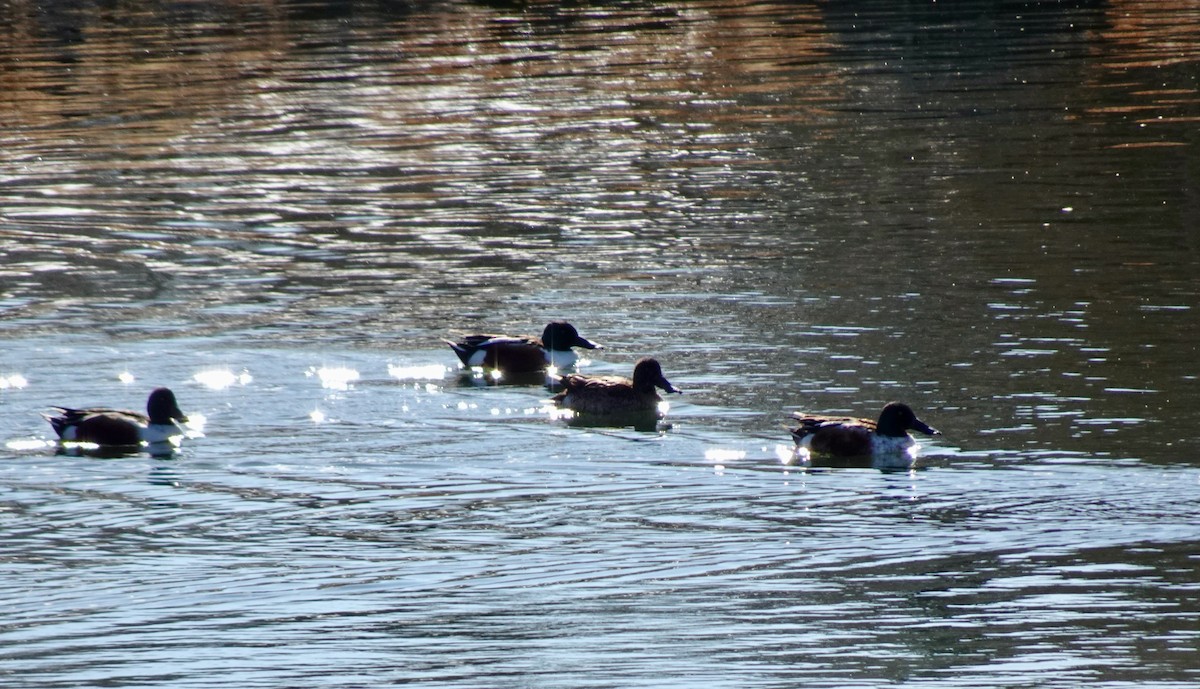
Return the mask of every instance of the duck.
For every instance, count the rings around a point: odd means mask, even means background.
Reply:
[[[51,407],[58,415],[42,414],[51,425],[61,441],[93,443],[100,446],[113,447],[128,447],[166,442],[171,437],[183,435],[177,423],[187,423],[188,418],[179,408],[175,395],[169,388],[160,387],[153,390],[148,397],[146,414],[125,410],[101,407],[81,408]]]
[[[540,372],[551,366],[560,369],[569,368],[577,362],[578,357],[572,348],[603,349],[603,346],[581,336],[572,324],[562,320],[550,322],[543,331],[541,337],[486,334],[468,335],[457,341],[445,340],[466,368],[481,367],[510,374],[533,373]]]
[[[636,362],[631,378],[616,376],[596,376],[577,374],[570,374],[558,377],[563,390],[551,398],[557,405],[580,414],[597,415],[624,415],[657,414],[662,398],[657,392],[658,387],[669,393],[683,394],[681,390],[674,387],[665,377],[660,363],[654,357],[644,357]]]
[[[882,410],[877,421],[861,418],[814,415],[796,412],[790,417],[799,423],[797,427],[790,430],[798,448],[814,453],[838,457],[857,457],[906,452],[916,444],[909,431],[915,431],[931,436],[942,435],[939,431],[922,421],[908,405],[900,402],[889,402]]]

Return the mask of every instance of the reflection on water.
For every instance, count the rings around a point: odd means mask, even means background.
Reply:
[[[5,529],[3,667],[21,686],[207,684],[217,675],[243,686],[294,686],[337,675],[350,684],[822,686],[1194,686],[1197,355],[1200,10],[1191,3],[1141,0],[1078,3],[424,2],[95,3],[15,1],[0,15],[0,409],[0,524]],[[461,332],[526,332],[563,317],[609,346],[586,372],[623,375],[639,356],[657,356],[688,393],[654,429],[573,426],[545,413],[545,380],[501,382],[462,377],[440,340]],[[132,400],[132,389],[163,384],[186,390],[187,413],[208,423],[167,461],[142,452],[113,461],[54,454],[38,412],[50,404]],[[860,416],[898,398],[934,412],[944,434],[907,467],[813,467],[797,460],[782,422],[793,409]]]
[[[236,374],[227,368],[215,368],[198,372],[192,376],[192,380],[208,388],[215,390],[222,390],[237,385],[244,386],[253,383],[253,376],[245,369]]]

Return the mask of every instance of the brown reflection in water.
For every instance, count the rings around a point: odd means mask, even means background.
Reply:
[[[820,65],[831,44],[814,8],[736,3],[665,5],[656,8],[450,5],[391,15],[369,6],[361,12],[298,15],[288,4],[136,5],[103,12],[85,8],[47,17],[35,4],[17,4],[6,30],[13,40],[0,54],[6,89],[0,96],[0,116],[7,120],[10,182],[1,199],[9,216],[56,235],[105,239],[79,251],[123,253],[142,247],[180,277],[202,266],[238,267],[319,287],[324,298],[356,273],[341,262],[376,239],[403,251],[359,272],[375,290],[389,267],[393,275],[426,270],[467,265],[471,284],[509,283],[566,233],[583,226],[596,241],[608,241],[661,219],[726,199],[756,196],[741,174],[774,174],[754,148],[755,131],[812,117],[840,96],[840,77]],[[141,234],[147,230],[207,241],[190,246],[187,261]],[[283,252],[262,255],[260,232]],[[316,263],[298,259],[306,248],[321,251]],[[236,289],[209,298],[247,297]],[[83,255],[72,263],[84,272],[90,261]],[[137,234],[129,240],[113,238],[113,231]]]
[[[13,2],[6,7],[7,22],[0,26],[7,44],[0,52],[0,114],[37,132],[38,127],[58,128],[75,123],[107,144],[151,142],[187,131],[188,120],[180,117],[204,105],[229,100],[241,90],[239,77],[272,61],[286,45],[283,22],[274,4],[221,3],[209,8],[196,4],[131,3],[102,10],[82,3],[50,3],[58,11],[41,11],[43,3]],[[120,133],[118,141],[106,138]]]
[[[624,111],[635,98],[642,113],[674,117],[689,102],[702,109],[748,93],[776,94],[781,83],[808,93],[815,104],[837,98],[819,70],[780,72],[778,63],[813,64],[828,51],[829,39],[814,8],[743,3],[664,5],[659,11],[538,8],[506,11],[475,5],[427,10],[421,17],[398,16],[390,29],[357,29],[355,23],[292,21],[285,3],[219,4],[208,6],[138,4],[105,12],[84,9],[57,18],[40,15],[37,3],[16,3],[4,28],[7,45],[0,55],[3,115],[28,127],[61,126],[61,118],[154,118],[168,114],[200,114],[289,85],[297,92],[325,81],[354,80],[359,86],[400,88],[408,95],[380,114],[390,125],[409,111],[434,116],[447,132],[457,123],[484,124],[475,117],[503,115],[508,107],[565,105],[527,113],[550,121],[574,118],[577,103]],[[448,103],[434,92],[451,82],[449,110],[422,111]],[[337,53],[356,40],[355,55]],[[774,23],[782,15],[789,19],[785,31]],[[527,82],[549,79],[547,90]],[[523,95],[513,104],[503,100],[518,93]],[[663,103],[659,111],[645,105]]]
[[[1200,62],[1200,9],[1194,2],[1166,0],[1113,0],[1106,5],[1105,17],[1108,24],[1100,33],[1102,41],[1112,48],[1102,56],[1102,64],[1106,69],[1123,70],[1138,67],[1157,67]]]
[[[1129,122],[1135,125],[1128,141],[1111,144],[1112,148],[1169,148],[1189,145],[1188,137],[1179,135],[1187,129],[1172,126],[1200,121],[1200,87],[1192,70],[1168,69],[1179,65],[1200,65],[1200,10],[1194,3],[1141,0],[1121,0],[1109,4],[1105,13],[1106,25],[1099,31],[1093,50],[1094,73],[1088,80],[1095,88],[1116,91],[1121,96],[1092,106],[1087,111],[1097,119]]]

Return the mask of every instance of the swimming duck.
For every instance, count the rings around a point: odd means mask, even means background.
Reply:
[[[98,407],[78,409],[63,407],[51,407],[58,412],[57,416],[43,415],[52,426],[59,438],[64,441],[93,443],[103,446],[136,446],[142,443],[161,443],[173,436],[182,435],[182,431],[176,422],[188,422],[187,418],[179,408],[174,394],[169,388],[161,387],[150,392],[147,404],[147,415],[132,411]]]
[[[859,418],[812,415],[796,412],[791,417],[799,422],[799,426],[790,430],[798,447],[817,453],[843,457],[863,456],[907,451],[915,442],[907,431],[917,431],[932,437],[941,433],[920,420],[908,405],[892,401],[884,407],[877,421]]]
[[[483,367],[507,373],[525,373],[540,372],[548,367],[567,368],[575,364],[578,358],[572,348],[599,349],[604,347],[581,336],[573,325],[564,321],[553,321],[546,326],[540,338],[528,336],[512,336],[483,334],[466,336],[457,342],[446,340],[447,344],[453,349],[465,367]]]
[[[581,414],[610,415],[656,413],[662,400],[655,388],[660,388],[668,392],[682,394],[664,376],[660,363],[655,358],[647,357],[639,360],[635,365],[632,379],[618,376],[591,376],[576,374],[561,376],[560,383],[565,389],[552,398],[555,403]]]

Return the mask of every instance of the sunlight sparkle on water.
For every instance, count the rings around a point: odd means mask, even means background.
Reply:
[[[57,442],[35,439],[18,439],[6,442],[5,446],[9,449],[16,451],[26,451],[24,452],[35,451],[55,447]]]
[[[745,451],[737,450],[714,448],[708,448],[704,454],[706,460],[712,462],[727,462],[745,459],[747,453]]]
[[[188,421],[182,425],[185,437],[190,438],[195,438],[204,437],[204,431],[207,421],[207,417],[201,413],[195,412],[187,412]]]
[[[28,385],[28,381],[20,374],[7,374],[9,375],[0,376],[0,390],[11,389],[23,389]]]
[[[316,376],[320,381],[323,388],[335,390],[348,390],[351,384],[360,379],[360,374],[357,370],[346,367],[310,367],[305,373],[306,377]]]
[[[253,378],[244,368],[240,374],[234,373],[228,369],[211,369],[198,372],[193,375],[193,380],[212,390],[223,390],[236,385],[244,386],[252,382]]]
[[[322,423],[327,419],[326,415],[322,411],[318,409],[314,409],[309,415],[310,420],[315,423]]]
[[[565,420],[569,420],[575,417],[575,412],[568,408],[561,408],[548,403],[547,405],[540,410],[545,412],[551,420],[557,420],[561,421]]]
[[[130,384],[134,382],[135,378],[132,374],[127,371],[119,373],[117,377],[119,381],[125,384]]]
[[[811,460],[811,454],[807,448],[794,446],[789,446],[782,444],[775,445],[775,454],[784,465],[790,465],[798,460],[802,462],[807,462]]]

